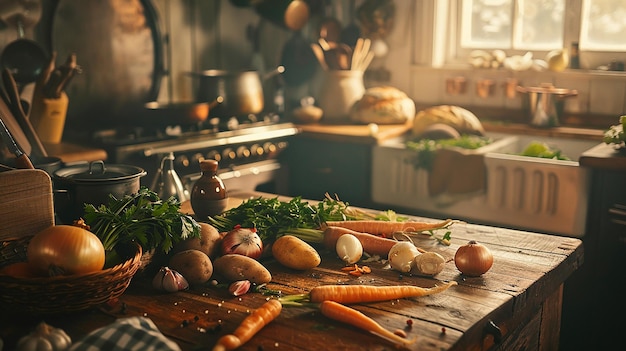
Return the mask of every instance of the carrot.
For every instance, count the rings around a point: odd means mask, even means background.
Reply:
[[[352,234],[360,241],[364,251],[371,255],[378,255],[386,257],[391,249],[398,241],[396,240],[373,235],[369,233],[359,232],[347,228],[330,226],[323,231],[323,244],[329,249],[335,250],[337,241],[342,234]]]
[[[359,220],[337,221],[328,221],[324,224],[329,227],[331,226],[347,228],[358,232],[362,232],[389,238],[396,232],[420,232],[446,228],[453,223],[453,219],[448,219],[438,222],[421,222],[417,221],[397,222],[377,220]]]
[[[416,341],[415,338],[408,340],[384,328],[374,320],[357,310],[333,301],[323,301],[320,305],[320,312],[325,316],[334,320],[348,324],[369,332],[394,343],[406,346]]]
[[[448,289],[449,287],[457,285],[457,281],[450,281],[448,283],[430,288],[424,288],[416,286],[406,285],[384,286],[360,285],[322,285],[312,288],[309,294],[309,301],[315,303],[330,300],[340,303],[359,303],[385,301],[403,298],[416,297],[420,297],[440,293]]]
[[[221,337],[213,348],[213,351],[233,350],[241,346],[251,339],[254,335],[278,316],[282,310],[282,306],[281,302],[275,299],[270,299],[265,304],[258,308],[251,314],[245,318],[232,334],[228,334]]]

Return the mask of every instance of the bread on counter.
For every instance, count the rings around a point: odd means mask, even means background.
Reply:
[[[366,89],[361,99],[352,106],[350,113],[350,117],[352,121],[360,123],[393,124],[402,124],[413,119],[416,111],[415,104],[405,93],[398,89],[390,86],[379,86]]]

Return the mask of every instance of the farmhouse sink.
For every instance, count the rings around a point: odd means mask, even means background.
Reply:
[[[591,170],[579,166],[578,159],[583,152],[597,145],[600,141],[567,138],[491,133],[486,134],[499,142],[497,147],[491,148],[484,153],[484,163],[487,173],[484,192],[462,196],[454,196],[444,203],[429,194],[428,182],[429,172],[415,167],[410,161],[414,155],[413,151],[404,148],[402,140],[397,139],[375,146],[373,151],[372,190],[373,201],[389,206],[395,206],[403,210],[412,210],[418,214],[461,219],[472,222],[567,236],[582,237],[585,231]],[[527,145],[534,141],[542,142],[561,150],[562,155],[568,156],[571,160],[558,160],[524,156],[519,155]],[[459,169],[451,169],[450,172],[464,172]]]

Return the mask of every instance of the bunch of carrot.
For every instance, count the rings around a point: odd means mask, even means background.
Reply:
[[[251,339],[255,334],[272,321],[280,314],[283,305],[305,306],[309,303],[314,303],[319,309],[322,315],[337,321],[345,323],[369,332],[397,344],[405,346],[414,342],[415,339],[407,339],[387,330],[374,320],[357,310],[342,304],[384,301],[413,297],[420,297],[440,293],[457,284],[454,280],[445,284],[431,288],[425,288],[414,286],[402,286],[340,285],[327,285],[314,287],[307,295],[291,295],[268,301],[243,320],[233,333],[222,336],[214,347],[213,351],[233,350],[241,346]]]

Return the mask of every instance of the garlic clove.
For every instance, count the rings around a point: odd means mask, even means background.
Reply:
[[[249,291],[251,284],[249,280],[243,280],[239,281],[236,281],[230,284],[228,288],[229,291],[231,295],[235,296],[239,296],[245,294]]]
[[[174,292],[188,289],[189,285],[188,281],[178,272],[167,267],[162,267],[153,279],[152,284],[155,289],[168,292]]]
[[[416,256],[414,260],[415,266],[416,271],[420,274],[431,276],[433,276],[439,273],[443,270],[445,265],[445,261],[444,257],[439,254],[435,252],[425,252]]]

